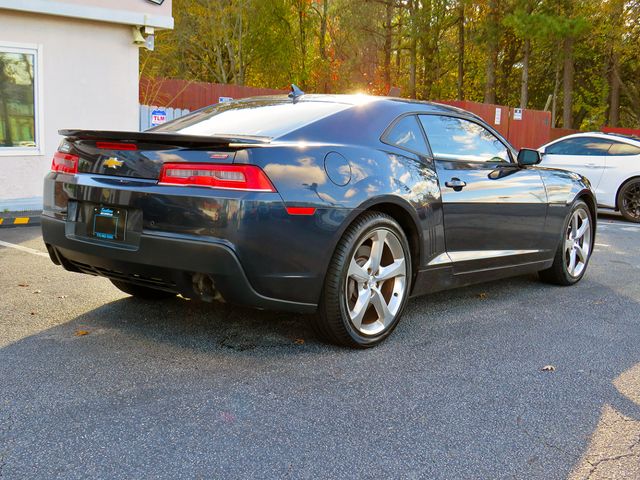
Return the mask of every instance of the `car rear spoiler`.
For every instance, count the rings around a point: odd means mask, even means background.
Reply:
[[[214,136],[205,136],[187,135],[176,133],[154,132],[138,132],[91,130],[71,129],[62,129],[57,132],[72,141],[79,140],[116,140],[120,142],[138,142],[168,145],[200,147],[213,146],[218,146],[234,144],[251,145],[260,145],[269,143],[271,139],[268,137],[235,135],[231,136],[216,135]]]

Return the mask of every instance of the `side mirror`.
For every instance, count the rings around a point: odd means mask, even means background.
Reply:
[[[521,167],[529,166],[539,164],[541,160],[540,152],[536,150],[523,148],[518,153],[517,160],[517,164]]]

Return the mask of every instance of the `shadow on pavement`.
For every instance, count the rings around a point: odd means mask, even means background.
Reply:
[[[588,278],[573,289],[546,286],[529,276],[413,299],[398,329],[385,344],[367,351],[353,351],[327,346],[315,340],[306,317],[192,302],[179,299],[152,303],[126,298],[89,311],[64,324],[0,348],[0,454],[6,478],[36,477],[49,478],[221,477],[364,478],[566,478],[574,469],[578,479],[592,432],[598,427],[606,404],[632,421],[640,421],[640,408],[619,386],[621,375],[639,363],[638,302]],[[547,363],[557,367],[553,374],[539,371]]]

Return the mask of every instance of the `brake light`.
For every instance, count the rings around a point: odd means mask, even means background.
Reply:
[[[51,168],[52,171],[73,174],[77,173],[78,169],[79,156],[59,151],[54,153]]]
[[[186,163],[164,163],[160,175],[159,184],[168,185],[177,185],[200,186],[225,189],[270,192],[277,192],[270,180],[262,169],[254,165],[241,165]]]
[[[132,143],[107,142],[96,142],[96,146],[98,149],[115,150],[119,150],[121,151],[126,150],[137,150],[137,145]]]

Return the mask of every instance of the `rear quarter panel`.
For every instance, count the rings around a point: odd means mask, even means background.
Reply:
[[[598,198],[598,203],[603,206],[611,208],[616,208],[617,194],[621,186],[627,181],[632,178],[640,177],[640,156],[612,156],[608,158],[608,163],[603,176],[599,189],[602,193]]]
[[[442,227],[442,214],[439,185],[432,163],[427,159],[417,157],[410,153],[380,144],[380,148],[370,148],[351,145],[324,144],[311,147],[304,144],[285,145],[255,148],[237,154],[236,161],[260,165],[265,170],[287,206],[310,206],[319,209],[319,215],[312,226],[300,234],[299,242],[288,246],[295,251],[299,250],[307,255],[312,251],[317,260],[317,268],[324,271],[340,238],[350,223],[363,211],[376,205],[389,203],[402,207],[412,218],[419,236],[420,254],[417,264],[424,265],[444,247],[442,236],[438,234],[438,227]],[[344,158],[340,176],[327,174],[326,156],[337,154]]]

